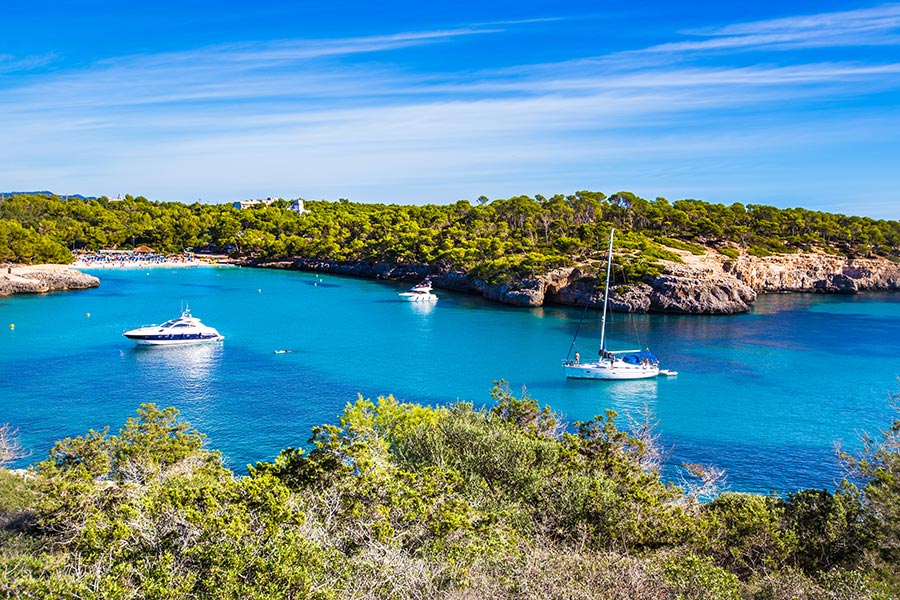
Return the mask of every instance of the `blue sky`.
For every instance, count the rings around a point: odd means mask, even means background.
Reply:
[[[0,8],[0,190],[48,189],[61,194],[139,194],[155,200],[222,202],[268,196],[422,204],[540,194],[629,190],[641,196],[794,206],[890,219],[900,218],[900,3],[832,2],[544,2],[484,0],[480,2],[248,2],[181,0],[137,3],[78,0],[41,3],[5,0]]]

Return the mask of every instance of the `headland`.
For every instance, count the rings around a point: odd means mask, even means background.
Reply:
[[[51,264],[29,265],[16,265],[8,264],[0,266],[0,296],[24,293],[43,293],[68,290],[81,290],[100,286],[100,281],[97,277],[83,273],[67,265]]]

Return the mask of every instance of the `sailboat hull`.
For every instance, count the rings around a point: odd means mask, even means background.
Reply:
[[[659,369],[657,365],[631,365],[618,360],[614,364],[605,361],[597,363],[571,363],[563,365],[568,379],[627,380],[652,378],[659,376]]]

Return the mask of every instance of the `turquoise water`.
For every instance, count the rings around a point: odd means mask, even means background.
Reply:
[[[649,407],[655,413],[670,465],[692,462],[723,467],[731,490],[784,493],[808,487],[834,488],[842,474],[833,453],[835,441],[856,448],[860,431],[876,432],[891,422],[890,394],[899,390],[900,295],[875,294],[855,296],[777,295],[761,297],[750,314],[728,317],[653,315],[612,315],[610,347],[649,346],[679,377],[629,382],[566,381],[561,364],[583,311],[573,308],[517,309],[439,290],[440,300],[433,308],[397,300],[404,285],[307,273],[229,268],[96,271],[103,284],[94,290],[0,299],[0,423],[11,422],[32,455],[17,466],[43,459],[54,441],[110,425],[115,431],[142,401],[177,407],[239,473],[258,460],[272,460],[283,447],[305,445],[313,425],[334,421],[345,405],[357,398],[393,394],[400,400],[439,404],[462,400],[486,405],[493,381],[504,377],[517,394],[525,386],[529,395],[563,413],[565,421],[586,420],[610,407],[622,415]],[[185,301],[204,322],[217,328],[227,338],[222,344],[180,348],[138,348],[121,336],[122,330],[175,317]],[[585,358],[595,355],[600,333],[596,313],[590,313],[575,346]]]

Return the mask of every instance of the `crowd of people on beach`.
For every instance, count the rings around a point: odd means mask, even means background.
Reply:
[[[215,264],[214,260],[206,258],[199,258],[192,254],[165,255],[150,253],[118,252],[103,251],[99,252],[85,252],[77,254],[72,267],[93,269],[102,268],[138,268],[161,267],[199,266]]]

